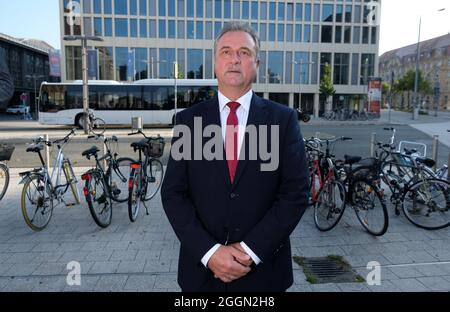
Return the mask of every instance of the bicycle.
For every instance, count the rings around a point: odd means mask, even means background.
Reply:
[[[80,197],[77,185],[77,179],[74,173],[72,165],[69,159],[63,153],[63,148],[70,140],[72,136],[76,134],[75,129],[73,129],[63,138],[52,142],[44,140],[42,137],[32,141],[35,142],[27,148],[25,152],[30,152],[37,153],[41,162],[42,166],[29,171],[19,173],[21,180],[18,184],[24,184],[21,197],[21,208],[24,219],[27,225],[34,231],[41,231],[47,226],[52,216],[54,206],[54,200],[58,200],[56,205],[63,203],[68,207],[80,204]],[[57,145],[58,150],[51,176],[50,175],[41,153],[45,145],[52,146]],[[64,196],[69,188],[71,189],[75,203],[65,203]],[[64,174],[66,183],[62,184],[61,181],[62,174]],[[30,213],[27,208],[31,209]]]
[[[88,133],[92,133],[95,135],[100,135],[104,133],[105,131],[105,122],[102,118],[95,117],[93,110],[89,110],[87,114],[88,114],[88,121],[89,119],[88,126]],[[76,121],[76,125],[81,129],[84,129],[84,113],[79,116]]]
[[[117,144],[118,140],[116,136],[108,138],[103,135],[94,135],[87,138],[103,138],[103,143],[107,149],[103,156],[98,157],[99,150],[97,146],[93,146],[89,149],[82,152],[82,156],[86,157],[89,161],[92,156],[95,158],[95,168],[92,168],[82,175],[82,181],[86,181],[83,191],[87,203],[92,216],[98,226],[105,228],[110,225],[112,218],[112,200],[120,203],[128,200],[128,181],[130,164],[136,162],[132,159],[127,157],[121,158],[117,158],[118,154],[112,150],[112,144]],[[106,168],[101,164],[102,160],[106,162]]]
[[[8,188],[10,180],[9,169],[7,165],[4,161],[9,161],[14,151],[15,147],[11,145],[2,145],[4,146],[0,146],[0,199],[1,201],[4,196]]]
[[[139,213],[140,207],[142,202],[146,210],[146,215],[149,215],[148,208],[145,203],[153,198],[159,190],[161,186],[164,173],[164,169],[162,163],[158,158],[163,155],[165,143],[164,139],[158,135],[157,137],[147,137],[140,129],[139,132],[127,134],[132,135],[140,134],[144,136],[144,139],[138,142],[134,142],[130,145],[134,150],[139,152],[139,159],[137,162],[130,164],[131,170],[129,184],[129,189],[128,206],[129,218],[131,222],[135,222]],[[145,157],[142,161],[142,153],[144,153]]]

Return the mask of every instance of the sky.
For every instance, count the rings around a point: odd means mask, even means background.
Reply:
[[[446,0],[382,0],[381,13],[380,55],[387,51],[418,42],[419,17],[422,15],[421,40],[424,40],[450,33],[450,1]],[[0,0],[0,32],[14,37],[27,38],[33,38],[43,40],[58,49],[60,48],[59,5],[59,0]],[[442,12],[437,11],[442,8],[447,8]]]

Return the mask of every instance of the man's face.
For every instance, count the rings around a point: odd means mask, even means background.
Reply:
[[[216,44],[215,59],[215,72],[219,85],[219,86],[230,87],[238,87],[243,88],[251,85],[257,73],[258,63],[255,50],[255,43],[252,38],[248,33],[241,31],[237,31],[235,32],[228,32],[223,35]]]

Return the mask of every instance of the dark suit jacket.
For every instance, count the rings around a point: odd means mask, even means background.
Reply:
[[[3,52],[1,48],[0,51],[0,103],[1,103],[9,101],[13,94],[14,88],[11,76],[10,76],[5,57]]]
[[[295,111],[285,106],[260,98],[253,93],[247,125],[268,125],[268,134],[272,135],[270,125],[279,125],[279,165],[276,171],[266,172],[260,170],[260,166],[263,162],[258,154],[257,160],[249,160],[249,144],[245,144],[245,160],[239,160],[234,183],[230,182],[226,160],[186,160],[176,161],[170,156],[162,188],[162,201],[164,209],[173,228],[181,243],[179,256],[178,281],[183,291],[284,291],[292,284],[293,278],[289,235],[295,228],[306,209],[308,200],[307,181],[307,169],[304,146]],[[242,278],[227,284],[215,279],[212,272],[201,263],[201,259],[216,243],[225,244],[228,236],[228,243],[244,241],[249,247],[262,261],[258,266],[253,265],[251,272]],[[217,97],[195,105],[179,113],[177,117],[177,125],[187,125],[194,134],[194,117],[202,117],[203,128],[209,125],[221,125],[218,101]],[[210,138],[203,138],[204,145]],[[172,143],[179,139],[174,137]],[[248,143],[248,134],[245,139]]]

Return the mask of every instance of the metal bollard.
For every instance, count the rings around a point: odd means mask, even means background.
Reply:
[[[45,146],[45,158],[47,169],[50,175],[50,152],[49,147],[46,143]],[[48,134],[45,134],[44,136],[44,140],[47,141],[49,141],[49,137]]]
[[[433,171],[436,172],[438,156],[438,147],[439,143],[438,138],[439,137],[438,135],[434,135],[433,138],[432,154],[432,158],[435,162],[434,166],[432,168]],[[426,155],[425,156],[426,158]]]
[[[375,147],[376,138],[376,134],[374,131],[371,135],[370,148],[370,157],[374,157],[375,153],[374,147]]]
[[[143,118],[141,117],[132,117],[132,132],[142,131],[143,129]]]
[[[450,152],[448,158],[447,166],[449,166],[447,169],[447,181],[450,181]]]

